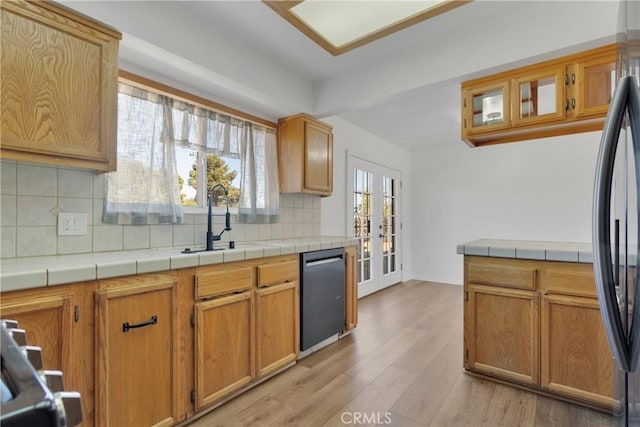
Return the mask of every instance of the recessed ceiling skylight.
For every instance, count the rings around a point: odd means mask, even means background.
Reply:
[[[382,0],[320,0],[292,1],[264,0],[264,2],[310,38],[335,56],[452,9],[463,5],[472,0],[439,0],[435,1],[417,0],[404,0],[400,1]]]

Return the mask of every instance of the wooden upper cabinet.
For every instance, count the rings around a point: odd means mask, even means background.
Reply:
[[[599,48],[465,82],[461,84],[462,100],[461,138],[472,146],[480,146],[598,130],[602,129],[616,80],[616,44]]]
[[[304,113],[280,119],[278,123],[278,146],[280,185],[280,192],[285,193],[307,193],[328,196],[332,194],[333,186],[333,145],[332,126],[317,120]]]
[[[103,171],[115,170],[116,164],[118,43],[122,35],[114,30],[78,15],[63,7],[50,2],[11,1],[1,2],[1,46],[2,56],[0,68],[1,104],[0,158],[68,166]]]
[[[534,71],[515,78],[511,81],[512,93],[511,105],[513,109],[512,122],[513,127],[531,124],[551,123],[565,118],[565,106],[564,97],[565,87],[564,78],[566,69],[562,66],[554,66]]]
[[[614,87],[617,81],[615,53],[606,52],[601,55],[596,55],[577,62],[571,68],[568,76],[571,89],[570,107],[574,116],[581,118],[586,118],[592,116],[599,116],[606,115],[613,93]]]
[[[509,84],[507,80],[500,82],[490,82],[484,85],[480,85],[463,89],[462,94],[463,116],[463,134],[472,134],[482,132],[489,132],[507,128],[510,126],[509,89]]]

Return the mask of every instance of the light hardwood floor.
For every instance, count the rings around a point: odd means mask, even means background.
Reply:
[[[191,423],[188,427],[223,426],[302,426],[309,427],[354,425],[437,426],[611,426],[609,415],[463,374],[462,365],[463,324],[462,319],[462,287],[421,281],[410,281],[389,288],[360,300],[358,326],[351,335],[300,361],[291,368]]]

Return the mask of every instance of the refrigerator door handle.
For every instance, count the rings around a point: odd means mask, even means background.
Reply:
[[[640,88],[637,84],[634,76],[629,76],[629,84],[627,105],[629,116],[629,126],[631,129],[631,136],[633,149],[636,191],[640,192]],[[630,330],[631,372],[637,372],[639,367],[640,357],[640,296],[638,292],[640,288],[640,275],[638,274],[640,265],[640,237],[640,224],[636,224],[637,231],[636,242],[636,260],[634,292],[632,316]],[[636,209],[640,214],[640,194],[636,195]]]
[[[604,326],[612,353],[620,369],[629,372],[631,365],[630,347],[623,326],[617,296],[612,258],[611,235],[611,211],[610,207],[616,149],[627,103],[630,81],[627,76],[620,80],[613,96],[605,123],[597,161],[594,194],[592,225],[594,258],[593,263],[597,294]]]

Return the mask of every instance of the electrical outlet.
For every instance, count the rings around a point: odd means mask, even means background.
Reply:
[[[58,236],[70,236],[87,235],[87,213],[58,213]]]

